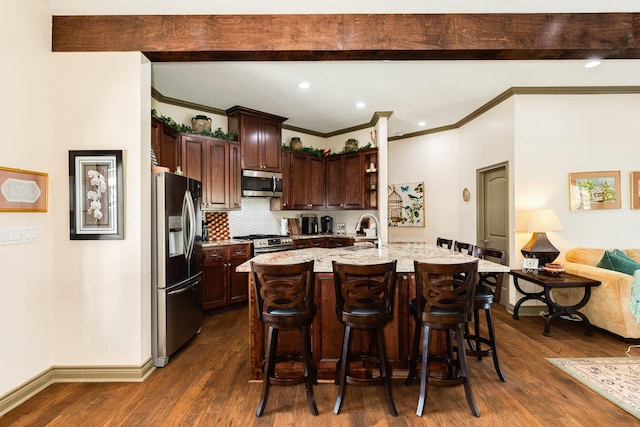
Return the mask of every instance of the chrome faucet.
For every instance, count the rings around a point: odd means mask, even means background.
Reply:
[[[374,220],[375,224],[376,224],[377,248],[381,248],[382,246],[382,242],[380,234],[380,223],[376,216],[375,216],[371,214],[365,213],[357,220],[355,231],[358,232],[362,221],[365,217],[368,217]]]

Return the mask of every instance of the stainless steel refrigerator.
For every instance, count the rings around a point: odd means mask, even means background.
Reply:
[[[203,317],[201,294],[201,269],[196,259],[195,248],[196,241],[201,240],[202,230],[200,203],[202,191],[200,182],[183,176],[164,172],[152,174],[152,290],[152,353],[154,365],[162,368],[168,363],[169,357],[185,344],[200,330]]]

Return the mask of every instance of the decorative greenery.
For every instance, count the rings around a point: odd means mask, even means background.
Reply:
[[[314,155],[318,157],[322,157],[322,149],[318,149],[313,147],[307,147],[303,146],[301,149],[297,150],[292,150],[291,147],[285,144],[282,144],[282,150],[301,152],[306,154],[310,154]]]
[[[218,139],[231,140],[237,140],[237,136],[234,132],[226,133],[219,127],[214,131],[208,131],[198,132],[189,126],[182,124],[177,123],[171,118],[158,113],[155,109],[151,109],[151,116],[161,122],[175,130],[181,133],[195,134],[200,135],[218,138]]]

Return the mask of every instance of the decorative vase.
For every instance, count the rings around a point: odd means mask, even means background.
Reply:
[[[196,132],[201,133],[205,131],[209,132],[211,131],[212,123],[211,119],[206,116],[202,115],[197,115],[192,118],[192,129]]]
[[[344,150],[345,152],[356,151],[358,148],[358,141],[355,139],[350,138],[345,142],[345,146]]]
[[[298,151],[302,149],[302,142],[300,138],[298,137],[292,137],[290,141],[290,148],[294,151]]]

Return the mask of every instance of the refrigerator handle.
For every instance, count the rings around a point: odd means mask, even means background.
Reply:
[[[185,257],[188,261],[193,253],[195,243],[196,225],[195,209],[191,193],[187,190],[185,193],[183,204],[183,216],[186,216],[183,220],[187,226],[187,233],[183,235],[186,250],[185,253]]]

